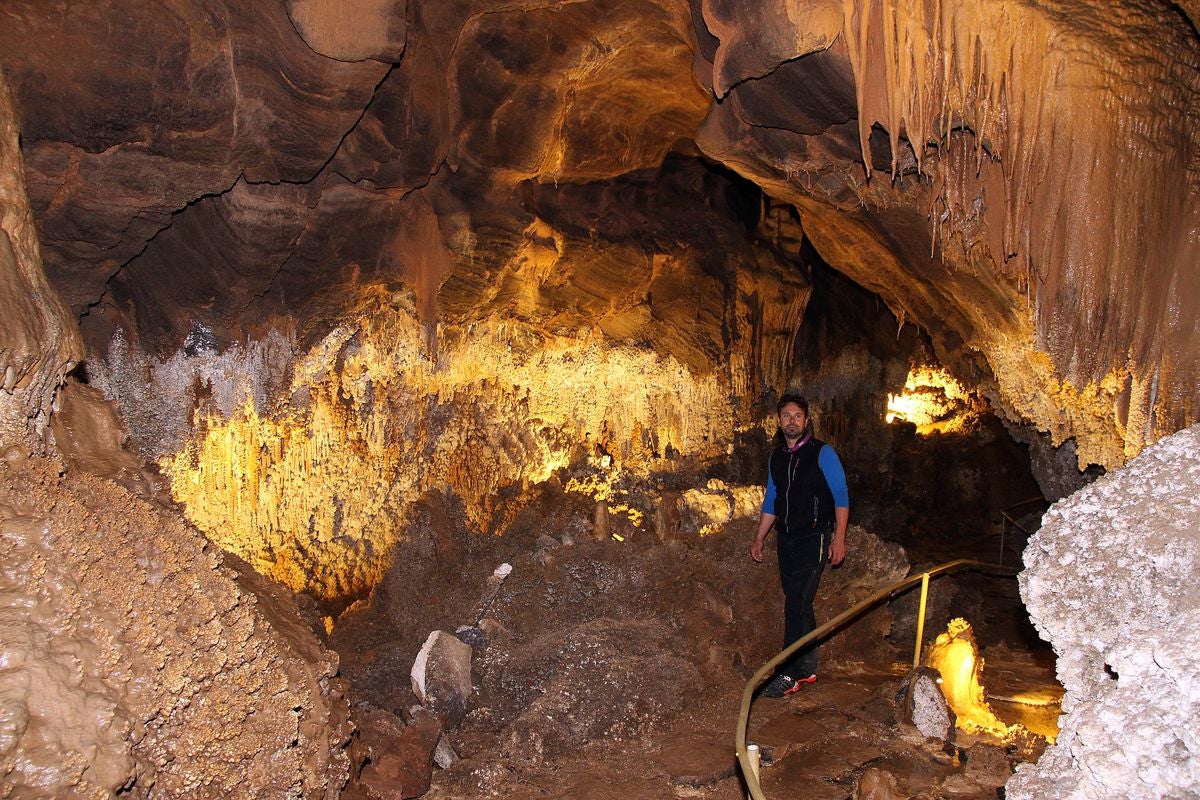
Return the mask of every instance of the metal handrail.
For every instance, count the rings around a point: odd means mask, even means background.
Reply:
[[[751,797],[755,800],[766,800],[758,779],[757,747],[752,756],[747,748],[746,737],[753,694],[767,676],[798,650],[811,642],[825,637],[885,599],[890,598],[918,584],[922,584],[922,597],[919,615],[915,661],[919,661],[924,619],[925,593],[930,578],[964,569],[970,569],[1014,576],[1017,571],[1000,565],[964,559],[945,563],[904,579],[878,591],[802,637],[764,664],[747,683],[743,693],[735,736],[736,754]]]
[[[1009,506],[1000,511],[1002,520],[999,562],[1002,566],[1004,559],[1005,543],[1008,525],[1010,524],[1023,533],[1027,537],[1032,536],[1035,531],[1026,530],[1009,512],[1019,508],[1037,503],[1048,503],[1047,499],[1040,496],[1028,499]]]

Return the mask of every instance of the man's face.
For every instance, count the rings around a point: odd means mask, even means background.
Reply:
[[[790,440],[795,440],[800,438],[807,424],[807,414],[796,403],[787,403],[779,412],[779,423],[785,437]]]

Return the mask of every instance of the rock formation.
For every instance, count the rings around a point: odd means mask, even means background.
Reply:
[[[26,197],[25,178],[19,147],[19,128],[7,82],[0,71],[0,297],[5,311],[0,322],[0,439],[0,452],[7,453],[13,449],[41,453],[40,437],[49,422],[55,392],[67,373],[83,355],[78,329],[56,291],[48,283],[43,269],[37,235]]]
[[[1033,622],[1058,653],[1058,676],[1066,691],[1060,737],[1037,764],[1021,767],[1007,788],[1009,798],[1171,797],[1193,793],[1200,784],[1200,749],[1193,723],[1200,711],[1200,675],[1196,661],[1198,609],[1195,576],[1200,565],[1200,501],[1193,488],[1200,477],[1200,463],[1196,458],[1200,429],[1195,426],[1158,442],[1129,463],[1053,507],[1028,549],[1020,586]]]
[[[884,297],[898,316],[928,329],[942,358],[985,386],[998,407],[1050,431],[1054,444],[1075,437],[1080,463],[1119,464],[1147,443],[1190,422],[1197,395],[1195,314],[1178,312],[1196,304],[1195,197],[1193,102],[1200,51],[1193,30],[1166,4],[1119,3],[1100,19],[1070,0],[1035,8],[1013,2],[912,3],[889,0],[796,3],[777,0],[748,15],[735,3],[702,3],[699,74],[717,98],[698,134],[698,146],[798,209],[807,235],[833,266]],[[1135,99],[1155,96],[1163,107]]]
[[[1196,397],[1193,257],[1190,98],[1196,79],[1195,39],[1177,11],[1120,3],[1098,21],[1074,0],[1035,10],[1017,3],[773,2],[748,16],[732,3],[697,3],[690,17],[674,4],[604,3],[549,8],[533,4],[487,13],[465,1],[428,14],[417,4],[358,1],[335,22],[322,2],[257,5],[213,0],[200,6],[174,4],[153,18],[115,1],[70,15],[30,3],[9,4],[0,49],[21,110],[28,182],[52,281],[84,319],[94,356],[103,355],[117,329],[136,348],[165,360],[196,330],[209,330],[218,350],[259,339],[287,317],[306,345],[328,333],[361,298],[349,286],[384,277],[409,286],[423,323],[480,321],[521,296],[487,287],[542,282],[518,315],[568,299],[547,289],[537,272],[587,274],[591,258],[562,239],[515,206],[540,207],[561,188],[625,177],[689,149],[688,140],[798,211],[805,235],[832,265],[882,296],[900,319],[928,330],[940,357],[1014,420],[1028,420],[1057,444],[1074,438],[1080,464],[1118,465],[1148,442],[1189,422]],[[629,256],[619,261],[622,274],[643,271]],[[636,336],[629,319],[607,336]]]
[[[351,728],[336,656],[323,648],[301,622],[293,600],[248,571],[241,577],[223,564],[222,554],[175,514],[156,507],[108,481],[87,475],[61,477],[55,463],[41,460],[16,466],[0,459],[0,594],[5,608],[4,659],[0,690],[5,700],[0,749],[0,794],[24,797],[110,796],[147,797],[336,797],[350,775],[346,750]]]

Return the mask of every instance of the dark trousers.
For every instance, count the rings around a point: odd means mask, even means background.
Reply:
[[[827,560],[831,531],[798,535],[781,532],[777,535],[780,577],[785,597],[785,620],[784,647],[788,646],[816,628],[814,602],[823,570]],[[780,672],[793,678],[800,678],[815,674],[818,666],[818,647],[814,644],[804,647],[782,666]]]

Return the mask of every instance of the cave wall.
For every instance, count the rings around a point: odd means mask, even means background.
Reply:
[[[964,540],[993,541],[986,554],[988,559],[1016,561],[1015,553],[1000,555],[1002,511],[1041,497],[1038,464],[1032,462],[1027,448],[1016,442],[985,399],[956,380],[939,364],[929,337],[914,324],[901,324],[882,300],[826,265],[812,246],[798,244],[802,267],[813,289],[794,343],[794,358],[787,385],[810,400],[816,435],[834,446],[846,469],[855,523],[903,546],[914,564],[956,557]],[[799,235],[798,218],[789,206],[778,228]],[[1053,476],[1078,475],[1072,465],[1044,471]]]
[[[1130,4],[1089,25],[1068,0],[1043,8],[964,2],[929,8],[890,1],[769,3],[750,15],[725,2],[487,6],[357,2],[335,21],[321,3],[163,3],[153,15],[115,1],[78,14],[27,2],[6,6],[0,61],[15,86],[29,193],[50,280],[78,316],[89,353],[85,377],[118,402],[135,438],[205,528],[238,518],[223,542],[268,572],[330,595],[371,584],[387,546],[364,532],[394,528],[415,496],[434,487],[462,494],[478,529],[492,528],[496,492],[515,490],[591,455],[648,473],[674,456],[710,460],[764,417],[758,399],[785,386],[788,370],[809,290],[793,268],[804,243],[931,338],[934,357],[987,399],[1056,471],[1065,458],[1111,466],[1189,420],[1196,394],[1194,305],[1187,93],[1194,80],[1194,41],[1176,13]],[[757,226],[767,207],[794,209],[799,230],[784,236]],[[499,449],[489,469],[451,453],[473,440]],[[302,578],[323,562],[356,564],[330,580]],[[1135,101],[1135,85],[1169,101],[1169,114]]]
[[[36,231],[26,195],[19,140],[19,126],[8,84],[0,71],[0,300],[4,309],[0,325],[0,454],[43,452],[42,435],[49,422],[57,386],[84,353],[77,325],[44,273]]]
[[[180,351],[163,358],[144,353],[118,331],[104,359],[89,364],[89,380],[119,402],[145,453],[159,459],[189,517],[223,546],[278,580],[329,599],[362,595],[378,582],[414,503],[429,490],[448,491],[464,503],[468,519],[481,533],[501,530],[518,494],[571,465],[586,464],[646,477],[725,457],[737,431],[758,424],[760,386],[785,382],[792,343],[810,287],[773,240],[756,228],[757,205],[742,221],[714,226],[703,214],[725,194],[748,203],[746,186],[689,158],[676,158],[655,171],[553,191],[539,185],[524,186],[519,207],[466,206],[467,230],[482,230],[490,239],[446,237],[433,225],[432,241],[460,267],[441,285],[435,322],[426,321],[417,292],[395,277],[353,288],[357,301],[332,331],[310,345],[289,325],[245,345],[222,345],[210,329],[197,325]],[[643,518],[655,509],[644,503],[629,512]]]
[[[508,248],[493,245],[526,225],[521,188],[595,182],[659,165],[667,153],[698,147],[800,211],[806,236],[833,266],[883,297],[896,315],[930,332],[938,357],[1015,422],[1030,421],[1056,445],[1074,446],[1079,464],[1117,465],[1158,436],[1189,423],[1196,407],[1193,223],[1191,95],[1195,85],[1195,36],[1177,9],[1124,2],[1099,19],[1073,0],[1032,9],[1018,3],[772,2],[747,15],[726,2],[490,6],[463,1],[439,6],[361,0],[330,16],[315,2],[253,4],[211,1],[199,4],[162,3],[153,15],[116,1],[73,13],[35,3],[8,3],[0,50],[20,110],[29,193],[45,251],[47,275],[81,319],[91,352],[103,355],[116,332],[147,354],[169,359],[195,330],[209,331],[217,347],[248,346],[277,328],[311,346],[358,303],[346,286],[394,279],[413,289],[423,322],[464,304],[454,286],[494,280]]]
[[[699,147],[799,209],[809,238],[830,264],[886,299],[896,315],[930,331],[940,358],[971,382],[984,386],[996,406],[1049,432],[1054,446],[1074,437],[1080,464],[1119,465],[1143,445],[1192,421],[1197,403],[1196,212],[1194,103],[1198,44],[1191,25],[1169,4],[1117,3],[1098,16],[1090,5],[1066,0],[1032,7],[1018,2],[770,2],[748,15],[735,3],[713,1],[693,4],[700,32],[696,74],[717,97],[697,135]]]
[[[59,462],[49,459],[0,460],[0,599],[6,611],[0,691],[4,698],[4,724],[0,734],[0,793],[10,797],[337,797],[349,779],[351,763],[345,748],[351,733],[344,682],[337,678],[338,660],[302,623],[293,598],[247,570],[242,576],[225,564],[224,555],[178,515],[101,478],[81,472],[64,476]]]
[[[326,598],[353,597],[378,582],[414,499],[441,490],[457,498],[474,529],[502,529],[508,500],[571,463],[592,470],[577,486],[602,498],[611,465],[648,477],[727,455],[731,442],[763,425],[760,397],[789,383],[796,334],[812,290],[795,260],[802,242],[929,335],[935,355],[1016,423],[1028,421],[1083,464],[1119,465],[1152,441],[1195,420],[1197,404],[1194,143],[1195,32],[1166,4],[1015,3],[769,2],[748,15],[733,2],[447,3],[437,5],[361,0],[338,8],[315,0],[136,4],[114,0],[79,8],[15,0],[0,10],[0,63],[14,100],[0,83],[0,285],[7,314],[0,324],[0,446],[11,456],[40,450],[56,387],[87,348],[84,377],[118,403],[138,441],[209,536],[268,576]],[[245,751],[283,753],[314,793],[340,781],[344,763],[308,759],[286,735],[299,721],[281,706],[265,747],[248,738]],[[143,754],[116,753],[97,784],[116,788],[150,763],[170,782],[170,754],[150,747]],[[107,685],[97,691],[121,720],[156,719],[167,699],[126,698]],[[323,661],[288,688],[336,718]],[[245,660],[250,675],[270,672],[305,646],[287,643]],[[212,560],[201,564],[214,594],[241,608],[244,596]],[[803,236],[782,234],[759,209],[782,203],[794,207]],[[219,726],[247,721],[234,692],[215,709]],[[114,544],[116,569],[154,573],[153,562],[121,561],[136,542]],[[80,591],[99,606],[112,605],[103,585]],[[149,670],[155,647],[130,634]],[[269,624],[250,613],[235,621],[265,631]],[[318,755],[332,745],[316,736],[303,740]],[[40,548],[24,521],[11,529]],[[203,548],[183,526],[173,538]]]

